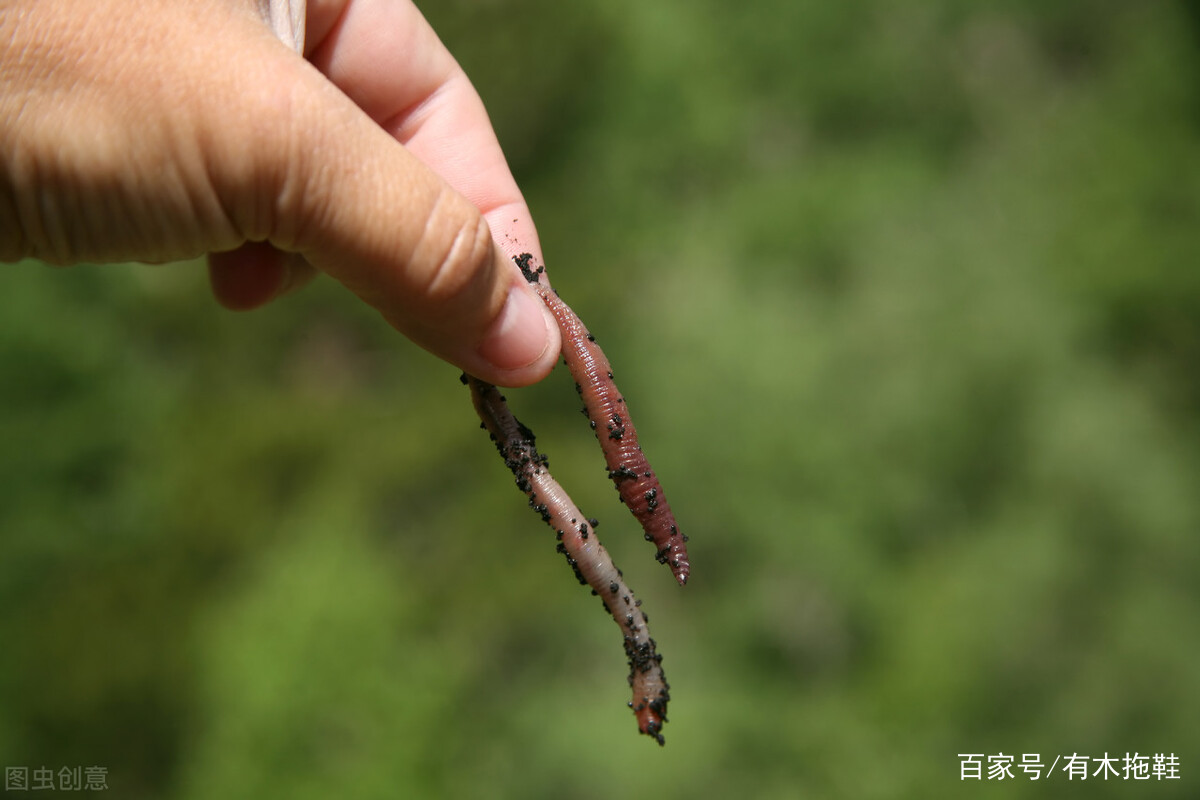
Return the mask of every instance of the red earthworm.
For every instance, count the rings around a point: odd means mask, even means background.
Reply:
[[[546,458],[536,450],[534,433],[517,420],[495,386],[464,374],[461,380],[469,385],[474,406],[506,464],[513,473],[518,487],[529,497],[529,504],[557,534],[559,552],[563,553],[581,583],[589,585],[621,628],[630,668],[629,682],[634,692],[630,703],[641,731],[663,744],[662,726],[665,722],[669,690],[655,642],[649,635],[646,615],[594,532],[596,521],[585,517],[548,470]]]
[[[556,319],[562,335],[562,355],[584,404],[584,412],[605,456],[608,474],[624,503],[643,527],[646,540],[655,544],[657,561],[668,564],[678,582],[682,585],[687,583],[690,567],[686,547],[687,537],[681,534],[661,486],[642,450],[624,398],[616,387],[610,363],[582,321],[552,288],[539,280],[545,269],[531,267],[532,254],[526,253],[513,258]]]

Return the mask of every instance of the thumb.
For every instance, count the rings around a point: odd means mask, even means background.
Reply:
[[[215,188],[234,225],[251,241],[267,241],[273,250],[299,255],[314,267],[333,276],[382,313],[391,325],[423,348],[484,380],[506,386],[527,385],[543,378],[553,366],[559,350],[559,334],[552,316],[521,276],[519,270],[494,244],[491,231],[480,211],[392,137],[307,62],[274,43],[272,59],[256,61],[257,85],[270,89],[250,93],[252,125],[231,125],[228,106],[206,137],[215,150],[209,158]],[[243,248],[213,260],[214,283],[231,281],[229,272],[270,263],[274,258],[267,248]]]

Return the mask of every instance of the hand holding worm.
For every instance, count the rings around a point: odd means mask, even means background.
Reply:
[[[33,257],[56,263],[182,260],[209,253],[211,281],[218,300],[235,309],[265,304],[319,269],[342,282],[416,343],[475,375],[506,385],[528,385],[549,373],[558,352],[558,329],[494,238],[513,237],[535,248],[537,236],[477,93],[410,0],[87,0],[11,0],[0,5],[0,262]]]
[[[564,354],[577,377],[618,489],[681,584],[688,578],[687,554],[656,479],[646,463],[603,354],[578,339],[587,332],[544,286],[530,287],[496,240],[536,248],[536,232],[479,100],[465,75],[409,0],[88,0],[11,0],[0,5],[0,262],[34,257],[55,263],[183,260],[208,253],[211,284],[219,301],[232,308],[256,308],[322,270],[342,282],[412,340],[472,374],[476,405],[504,453],[532,452],[532,436],[510,417],[490,382],[514,387],[535,382],[549,373],[560,349],[560,328],[574,343]],[[562,547],[623,627],[640,729],[661,741],[668,690],[641,611],[604,553],[564,494],[532,456],[520,469],[554,525],[562,525]]]

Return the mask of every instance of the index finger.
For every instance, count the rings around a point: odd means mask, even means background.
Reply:
[[[498,247],[509,256],[531,251],[541,261],[541,250],[531,215],[511,173],[482,102],[468,78],[411,0],[308,0],[306,57],[360,108],[483,213]]]

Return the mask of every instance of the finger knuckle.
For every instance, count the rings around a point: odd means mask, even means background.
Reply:
[[[428,216],[419,246],[417,260],[425,265],[425,269],[417,268],[424,274],[422,294],[429,305],[445,313],[460,314],[477,304],[488,287],[492,262],[492,241],[490,229],[481,215],[472,208],[464,209],[466,202],[448,189],[440,193]]]

